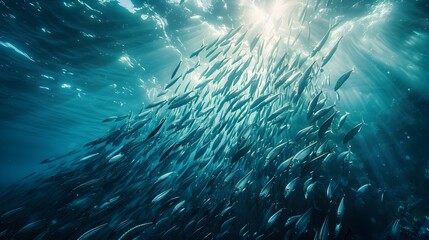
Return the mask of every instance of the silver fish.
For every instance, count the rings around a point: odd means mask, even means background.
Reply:
[[[312,210],[310,207],[304,214],[301,215],[301,216],[297,222],[296,222],[294,230],[296,238],[299,238],[307,229],[308,224],[310,221]]]
[[[362,122],[358,124],[349,130],[346,134],[343,139],[343,144],[347,144],[361,129],[362,128],[363,122]]]
[[[343,36],[341,36],[337,41],[336,43],[328,53],[322,60],[321,68],[322,67],[324,67],[330,60],[336,51],[341,40],[342,40]]]
[[[324,136],[326,132],[331,125],[334,118],[337,113],[337,111],[334,112],[334,113],[325,120],[325,122],[323,122],[319,129],[318,134],[319,139],[322,139]]]
[[[181,65],[182,61],[181,59],[178,64],[174,70],[171,76],[171,79],[173,79]]]
[[[140,224],[133,227],[128,230],[117,239],[119,240],[123,240],[128,237],[128,235],[132,234],[134,232],[132,231],[140,230],[149,226],[153,224],[153,222],[149,222],[141,224]]]
[[[284,195],[285,198],[288,198],[293,191],[295,191],[299,180],[299,177],[297,177],[295,178],[288,183],[285,188]]]
[[[338,130],[343,126],[349,114],[347,111],[343,116],[341,116],[338,122],[337,129]]]
[[[345,73],[341,76],[340,77],[337,81],[334,88],[334,91],[337,91],[345,82],[349,78],[351,74],[354,70],[351,70]]]
[[[103,223],[105,224],[102,224],[87,231],[80,236],[77,240],[83,240],[91,238],[93,236],[99,231],[103,228],[109,224],[107,223]]]

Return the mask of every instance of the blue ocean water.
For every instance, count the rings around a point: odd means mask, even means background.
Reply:
[[[343,36],[335,54],[323,70],[325,80],[332,89],[338,76],[351,69],[355,70],[336,96],[335,91],[325,92],[332,99],[337,99],[335,107],[350,114],[345,126],[349,129],[361,121],[365,123],[350,145],[364,174],[355,175],[357,183],[363,179],[377,187],[377,191],[390,193],[405,211],[416,218],[416,229],[428,215],[429,159],[427,151],[429,147],[429,47],[429,3],[425,1],[375,1],[371,0],[351,1],[330,0],[326,1],[198,0],[151,0],[145,1],[127,0],[12,1],[2,0],[0,4],[0,153],[0,186],[5,188],[12,184],[28,182],[26,176],[34,172],[42,175],[54,172],[40,162],[45,159],[73,151],[106,134],[114,125],[101,122],[108,117],[140,112],[141,108],[157,101],[157,95],[162,92],[178,62],[186,59],[203,44],[207,45],[230,30],[244,25],[256,33],[261,33],[290,42],[295,40],[291,54],[308,55],[333,23],[338,23],[325,45],[332,48],[339,36]],[[190,69],[194,63],[190,60],[181,66]],[[309,1],[309,6],[305,17],[303,9]],[[392,207],[392,212],[400,211],[398,206]],[[300,25],[297,16],[304,19]],[[392,223],[386,220],[386,229]],[[289,125],[302,125],[299,121]],[[294,40],[287,36],[297,36]]]

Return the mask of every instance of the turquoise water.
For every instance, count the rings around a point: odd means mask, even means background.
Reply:
[[[372,184],[375,199],[387,199],[366,201],[365,210],[384,209],[378,216],[360,216],[356,208],[346,220],[351,230],[344,229],[341,233],[354,239],[377,239],[393,235],[399,239],[416,237],[427,216],[428,161],[429,81],[429,48],[425,46],[429,40],[429,5],[424,1],[337,1],[268,1],[185,0],[182,4],[178,1],[101,1],[54,1],[24,2],[0,1],[0,107],[0,148],[2,155],[0,163],[0,186],[5,189],[12,184],[25,184],[30,189],[56,173],[77,168],[73,163],[95,151],[82,146],[107,134],[110,129],[120,127],[122,122],[101,122],[108,117],[126,115],[131,119],[150,104],[185,93],[185,83],[190,82],[190,90],[203,81],[202,71],[223,59],[237,59],[239,65],[251,56],[263,63],[259,69],[246,69],[249,79],[258,73],[263,77],[256,93],[262,95],[264,86],[272,81],[268,72],[281,57],[272,50],[287,52],[289,60],[299,59],[299,70],[302,74],[314,59],[318,70],[295,104],[292,99],[295,84],[280,93],[286,96],[264,111],[273,112],[276,106],[290,104],[295,113],[283,124],[290,132],[283,137],[280,133],[243,157],[258,162],[264,161],[271,147],[287,141],[294,141],[295,133],[309,124],[300,114],[320,89],[327,100],[326,106],[333,104],[339,112],[334,121],[334,126],[345,112],[350,113],[341,132],[333,130],[328,134],[333,152],[338,153],[349,150],[353,153],[353,170],[348,173],[348,183],[342,193],[351,197],[351,205],[360,206],[352,192],[367,183]],[[159,108],[149,125],[136,132],[146,137],[165,115],[167,119],[158,140],[159,155],[175,141],[179,141],[187,131],[170,134],[166,130],[173,114],[178,119],[190,111],[219,106],[223,98],[212,96],[183,110],[169,110],[166,106]],[[272,214],[283,208],[302,214],[307,207],[286,203],[274,194],[266,200],[261,201],[256,216],[239,213],[230,216],[255,218],[248,238],[253,239],[263,234],[272,239],[284,236],[287,230],[277,226],[273,229],[256,229],[255,225],[264,225]],[[252,179],[256,186],[264,186],[273,174],[268,169],[263,171],[239,158],[240,171],[232,177],[234,183],[211,191],[211,207],[223,210],[228,205],[224,199],[250,168],[260,177]],[[194,51],[241,27],[239,34],[247,32],[237,55],[231,50],[211,62],[206,56],[210,51],[205,49],[196,57],[189,58]],[[229,153],[243,128],[231,118],[224,118],[228,125],[238,125],[224,136],[225,152],[203,153],[208,160],[220,156],[229,159]],[[182,87],[174,92],[176,85],[164,96],[156,97],[163,91],[179,61],[183,61],[177,74],[182,74],[199,62],[200,66],[183,81]],[[18,228],[3,220],[0,230],[9,229],[4,236],[29,237],[14,233],[41,216],[20,214]],[[75,150],[83,152],[63,160],[72,166],[59,169],[39,162],[45,159],[65,154]],[[134,223],[157,222],[157,210],[138,208]],[[223,233],[220,226],[226,219],[209,218],[214,229],[193,236],[201,240],[209,232],[214,239]],[[312,214],[314,218],[301,239],[314,236],[314,229],[320,229],[325,215]],[[170,162],[185,161],[158,173],[179,172],[194,164],[178,157]],[[181,179],[148,192],[150,201],[162,190],[181,188]],[[341,143],[347,131],[363,121],[362,129],[347,145]],[[126,171],[129,177],[112,184],[126,187],[125,182],[132,182],[132,174],[143,170],[131,167],[111,172]],[[288,152],[278,158],[285,160],[313,141],[306,139],[303,145],[288,146]],[[313,57],[307,57],[331,26],[333,27],[326,42]],[[209,113],[215,120],[205,119],[198,123],[213,130],[219,120],[214,111]],[[333,91],[337,78],[353,69],[351,76],[337,91]],[[224,237],[235,238],[247,221],[239,221]],[[184,215],[177,219],[182,227],[198,215],[184,210]],[[338,47],[330,61],[321,69],[320,64],[341,37]],[[56,229],[55,224],[43,223],[43,227],[28,234],[33,237],[47,229]],[[54,211],[47,214],[63,224],[77,220],[63,218]],[[251,193],[260,194],[256,187],[240,199],[257,202]],[[96,147],[100,155],[109,154],[115,146]],[[277,133],[278,129],[269,124],[259,127],[261,131]],[[218,177],[233,169],[228,163],[210,166],[225,169]],[[189,148],[189,159],[207,142],[201,140],[195,149]],[[148,154],[148,169],[157,169],[153,154]],[[75,179],[93,171],[89,164],[81,168],[89,171],[72,174]],[[253,52],[246,51],[260,33],[262,40],[258,42]],[[285,185],[293,179],[292,175],[275,191],[282,196]],[[24,205],[35,207],[41,196],[33,193],[34,200]],[[76,238],[89,229],[69,230]],[[153,232],[143,232],[141,237],[161,238]],[[292,214],[281,212],[279,221],[285,222]],[[331,219],[330,238],[334,238],[335,219]],[[322,177],[319,185],[326,187],[330,177]],[[185,199],[192,189],[199,189],[198,184],[180,195]],[[107,238],[109,231],[102,229],[98,238]],[[1,214],[18,206],[0,207]],[[125,212],[137,198],[122,205]],[[7,197],[20,199],[20,190]],[[225,50],[229,45],[238,46],[234,41],[218,48]],[[360,229],[353,224],[360,221],[367,223]],[[225,85],[221,84],[208,89],[210,93]],[[342,194],[332,201],[336,209]],[[327,176],[337,170],[328,168],[323,175]],[[230,63],[226,76],[237,66]],[[173,223],[155,229],[166,231]],[[35,171],[37,178],[24,178]],[[250,113],[244,112],[249,120],[255,119]],[[117,218],[103,213],[103,219]],[[239,82],[243,86],[247,81],[244,76]],[[250,99],[248,105],[257,98],[245,95]],[[202,175],[211,171],[198,169]],[[119,231],[111,236],[119,236],[125,232]],[[127,136],[122,143],[132,142]],[[66,205],[65,197],[57,198]],[[102,224],[91,222],[92,228]],[[260,137],[251,140],[263,142]],[[399,227],[393,223],[399,218]],[[88,206],[97,205],[89,200]],[[210,143],[217,139],[211,135]],[[147,213],[149,218],[138,216]],[[319,129],[323,121],[316,124]],[[85,181],[77,181],[77,186]]]

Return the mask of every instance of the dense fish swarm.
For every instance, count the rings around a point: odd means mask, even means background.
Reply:
[[[351,109],[339,109],[328,92],[341,92],[341,87],[351,75],[352,70],[341,76],[335,86],[329,86],[329,79],[322,72],[322,67],[329,63],[344,36],[332,39],[333,24],[308,56],[293,51],[295,35],[286,40],[256,32],[252,27],[240,26],[195,50],[189,57],[179,62],[172,72],[170,81],[159,95],[159,100],[145,106],[139,113],[107,118],[103,122],[115,122],[115,127],[106,135],[87,144],[84,148],[61,157],[44,160],[42,164],[51,164],[52,176],[32,176],[38,187],[14,186],[3,190],[0,208],[0,238],[10,239],[243,239],[403,239],[416,233],[391,215],[386,207],[384,192],[373,186],[359,167],[358,161],[349,144],[364,126],[363,121],[344,125]],[[305,6],[299,14],[303,24],[308,6]],[[375,221],[379,223],[377,228],[368,223]],[[324,44],[331,41],[330,46]]]

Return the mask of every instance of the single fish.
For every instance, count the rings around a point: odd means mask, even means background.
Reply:
[[[235,186],[235,188],[234,188],[236,192],[240,193],[240,192],[244,191],[244,190],[250,179],[254,171],[253,169],[249,171],[243,178],[239,180]]]
[[[112,116],[107,118],[102,121],[103,123],[112,121],[116,121],[117,122],[122,120],[129,116],[127,113],[126,115],[118,116]]]
[[[172,211],[172,215],[173,214],[177,212],[181,209],[182,209],[186,202],[187,201],[183,200],[182,201],[176,204]]]
[[[274,177],[272,177],[265,185],[262,189],[259,195],[260,198],[266,198],[270,196],[270,191],[273,185],[272,182],[273,184]]]
[[[329,29],[328,30],[323,37],[312,51],[310,54],[310,57],[313,57],[316,53],[320,51],[326,42],[330,34],[331,30],[331,28]]]
[[[317,234],[317,240],[328,240],[329,238],[329,220],[328,216],[326,216],[324,221],[320,229],[319,234]]]
[[[162,105],[168,101],[165,100],[161,100],[161,101],[149,104],[146,106],[146,109],[148,109],[156,107],[160,105]]]
[[[318,135],[319,139],[322,139],[325,135],[326,132],[329,128],[330,127],[335,116],[338,112],[339,111],[335,111],[334,113],[325,120],[325,122],[323,122],[318,131]]]
[[[169,156],[173,149],[175,148],[176,144],[177,143],[173,143],[162,155],[161,154],[160,161],[164,160],[167,156]]]
[[[19,207],[8,211],[0,216],[0,219],[5,219],[14,215],[18,213],[23,211],[26,208],[22,207]]]
[[[171,79],[173,79],[181,65],[182,61],[181,59],[178,64],[174,70],[171,76]]]
[[[296,190],[299,179],[299,177],[297,177],[295,178],[288,183],[285,188],[284,195],[285,199],[287,199],[291,194],[293,192]]]
[[[146,138],[144,141],[147,141],[148,140],[157,134],[160,129],[164,123],[166,119],[167,118],[163,118],[158,126],[153,130],[150,133]]]
[[[295,225],[294,231],[296,238],[299,238],[307,229],[308,224],[310,221],[312,210],[310,207],[304,214],[303,213]]]
[[[105,224],[102,224],[87,231],[80,236],[77,240],[85,240],[90,238],[95,235],[95,234],[103,228],[109,224],[107,223],[103,223]]]
[[[164,174],[160,176],[159,176],[155,183],[157,183],[163,181],[167,179],[175,173],[176,172],[169,172]]]
[[[319,100],[319,98],[322,93],[322,91],[319,91],[318,94],[315,95],[310,102],[307,108],[307,118],[309,121],[312,117],[314,112],[314,110],[316,107]]]
[[[251,143],[246,146],[241,148],[236,152],[232,158],[231,162],[234,163],[236,162],[242,157],[251,149],[252,145]]]
[[[45,221],[43,220],[37,220],[30,223],[29,223],[20,229],[16,234],[17,235],[25,234],[31,231],[37,230],[43,228],[45,224],[44,225]]]
[[[164,89],[167,90],[168,89],[176,83],[182,76],[183,75],[180,75],[174,79],[170,82],[168,83]]]
[[[337,222],[341,222],[343,218],[345,209],[345,200],[344,196],[343,196],[339,204],[337,211]]]
[[[313,62],[307,69],[304,73],[299,82],[298,81],[297,96],[300,96],[303,91],[308,84],[309,80],[309,77],[313,69],[315,62]]]
[[[274,225],[279,219],[281,215],[284,210],[283,208],[279,210],[271,216],[268,220],[266,227],[267,229]]]
[[[343,144],[347,144],[356,134],[360,131],[363,124],[363,122],[362,122],[358,124],[351,129],[347,132],[343,139]]]
[[[337,130],[339,130],[344,124],[349,114],[347,111],[343,116],[340,117],[337,127]]]
[[[392,225],[391,232],[392,237],[395,237],[396,238],[400,236],[400,220],[398,219],[396,219],[393,223]]]
[[[324,116],[330,112],[336,105],[334,104],[329,106],[328,106],[319,110],[313,114],[311,121],[311,122],[315,122],[317,121]]]
[[[361,186],[357,191],[358,194],[362,194],[371,188],[371,184],[365,184]]]
[[[330,60],[336,51],[341,40],[342,40],[343,36],[341,36],[337,41],[336,43],[328,53],[322,60],[321,68],[325,66]]]
[[[98,153],[93,153],[95,154],[91,154],[83,157],[77,162],[80,162],[88,160],[95,157],[96,156],[100,154]]]
[[[266,162],[270,162],[274,159],[283,151],[285,147],[288,143],[289,142],[286,142],[282,143],[272,149],[268,154],[266,158]]]
[[[338,186],[337,182],[333,179],[331,178],[326,191],[327,197],[330,201],[332,198],[334,193]]]
[[[158,203],[159,202],[167,196],[172,190],[171,188],[169,189],[164,191],[159,194],[152,199],[151,203],[154,204]]]
[[[202,45],[199,49],[195,50],[190,56],[190,58],[192,58],[198,56],[201,51],[203,51],[206,46],[204,45]]]
[[[296,215],[289,217],[286,222],[285,221],[284,227],[287,228],[293,225],[293,224],[297,224],[296,223],[301,217],[301,215]]]
[[[334,91],[337,91],[345,82],[349,78],[351,74],[354,70],[351,70],[347,72],[342,75],[337,81],[334,88]]]
[[[153,222],[148,222],[146,223],[140,224],[133,227],[128,230],[117,239],[119,240],[123,240],[127,238],[133,239],[133,238],[129,236],[131,234],[137,230],[140,230],[145,228],[153,224]]]
[[[254,38],[249,46],[250,50],[251,51],[252,51],[258,42],[260,38],[262,35],[263,34],[260,34],[258,35]]]

